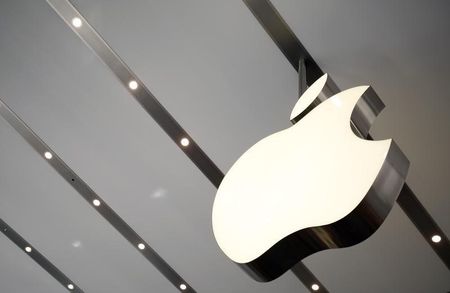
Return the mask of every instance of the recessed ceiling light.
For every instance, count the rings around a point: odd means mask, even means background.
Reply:
[[[314,291],[318,291],[320,287],[318,286],[320,285],[314,284],[311,286],[311,289]]]
[[[138,246],[139,249],[141,250],[145,249],[145,245],[143,243],[139,243]]]
[[[181,290],[186,290],[187,288],[188,287],[184,284],[180,284],[180,286],[179,286]]]
[[[48,152],[45,152],[44,155],[46,159],[52,159],[53,156],[52,153]]]
[[[187,146],[188,146],[190,142],[189,139],[184,137],[185,138],[182,138],[180,142],[182,146],[186,147]]]
[[[128,85],[131,90],[136,90],[138,88],[138,84],[135,80],[131,80],[133,81],[130,81]]]
[[[439,243],[441,240],[441,236],[437,235],[433,235],[431,239],[434,243]]]
[[[67,287],[69,290],[73,290],[74,289],[74,285],[72,284],[68,284]]]
[[[76,17],[72,19],[72,25],[77,28],[81,27],[82,26],[82,22],[80,18]]]
[[[32,251],[32,248],[27,246],[26,248],[25,246],[25,251],[29,253]]]
[[[100,206],[101,202],[97,199],[93,200],[94,207],[95,206]]]

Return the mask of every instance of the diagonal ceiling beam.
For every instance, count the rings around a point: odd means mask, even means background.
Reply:
[[[424,207],[408,185],[405,183],[399,196],[397,202],[402,209],[411,221],[440,258],[444,262],[448,269],[450,269],[450,242],[447,236],[438,225]],[[433,236],[437,236],[441,237],[441,241],[437,243],[433,241]]]
[[[85,292],[77,285],[43,255],[2,219],[0,217],[0,226],[1,232],[15,244],[18,248],[26,253],[30,257],[40,266],[46,271],[55,279],[67,290],[71,292],[80,293]]]
[[[269,0],[243,0],[252,13],[292,65],[298,72],[299,68],[299,60],[304,59],[307,72],[306,79],[308,85],[310,85],[317,79],[323,75],[323,72],[276,9]],[[408,217],[448,268],[450,269],[450,241],[421,203],[409,186],[405,183],[403,188],[397,200],[397,202]],[[340,91],[334,82],[328,77],[329,82],[326,87],[324,95],[330,97]],[[437,244],[431,239],[435,235],[439,236],[441,240]],[[367,139],[372,139],[369,134]]]
[[[296,277],[312,292],[319,293],[327,293],[329,292],[326,288],[314,275],[306,266],[303,262],[298,262],[291,270]]]
[[[214,186],[218,187],[222,179],[223,174],[215,164],[195,142],[175,119],[164,107],[136,75],[86,20],[82,16],[70,2],[66,0],[46,0],[50,5],[67,24],[97,55],[104,63],[115,75],[123,85],[144,109],[203,173],[211,182]],[[182,139],[187,139],[189,142],[189,148],[183,147]],[[73,24],[74,17],[78,19],[82,25],[78,27]],[[130,82],[134,82],[135,88],[130,86]]]

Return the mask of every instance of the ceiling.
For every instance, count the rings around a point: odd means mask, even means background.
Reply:
[[[256,283],[223,255],[214,241],[210,221],[215,188],[128,93],[90,49],[75,35],[45,1],[27,0],[0,0],[0,97],[82,178],[192,286],[199,292],[309,292],[290,271],[271,283]],[[125,61],[159,100],[222,170],[226,171],[245,150],[261,138],[289,126],[289,115],[297,97],[297,74],[242,1],[196,0],[123,1],[115,0],[77,0],[72,3]],[[450,154],[450,96],[447,85],[450,74],[449,1],[314,1],[272,0],[274,4],[322,69],[330,74],[341,88],[371,83],[387,106],[371,130],[375,138],[393,137],[412,162],[407,182],[446,234],[450,235]],[[0,119],[0,216],[86,292],[176,292],[175,288],[112,227],[23,140],[5,120]],[[449,271],[396,204],[383,226],[368,240],[354,247],[317,253],[303,261],[331,292],[446,292],[450,290]],[[0,234],[0,292],[63,292],[62,286],[4,236]]]

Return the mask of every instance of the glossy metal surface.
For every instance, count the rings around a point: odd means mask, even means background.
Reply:
[[[306,70],[305,61],[302,57],[299,61],[298,78],[299,76],[299,84],[298,89],[299,87],[298,93],[299,91],[299,97],[301,97],[306,90],[307,89],[306,74],[307,73]]]

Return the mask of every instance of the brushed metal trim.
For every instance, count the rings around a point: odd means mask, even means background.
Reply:
[[[35,133],[21,118],[0,99],[0,114],[16,131],[39,155],[43,157],[45,152],[49,151],[54,156],[49,160],[45,161],[63,178],[105,219],[137,250],[168,280],[180,291],[185,292],[197,292],[139,235],[85,182]],[[95,199],[100,200],[101,205],[97,207],[92,204]],[[145,250],[139,250],[137,245],[142,242],[145,246]],[[178,286],[183,283],[187,286],[187,290],[181,290]]]
[[[66,0],[47,0],[47,2],[54,10],[80,38],[100,59],[106,65],[141,106],[158,124],[202,172],[210,181],[217,188],[223,178],[223,174],[219,169],[194,140],[164,107],[138,77],[106,42],[99,34],[70,2]],[[71,23],[71,19],[75,17],[81,18],[83,25],[76,29]],[[137,90],[130,90],[128,84],[131,80],[135,80],[138,84]],[[183,137],[188,138],[190,142],[188,147],[181,146],[180,141]]]
[[[307,72],[305,64],[305,59],[301,58],[300,57],[298,70],[299,84],[298,89],[299,87],[298,94],[299,98],[301,98],[303,94],[304,94],[308,87],[306,80]],[[304,117],[323,101],[327,99],[326,98],[321,92],[319,97],[313,100],[313,102],[305,109],[298,115],[292,119],[290,121],[294,124],[300,120]],[[324,87],[328,86],[326,85],[326,83]]]
[[[352,123],[356,126],[360,135],[364,138],[367,138],[371,127],[379,113],[384,109],[385,105],[379,97],[371,85],[366,91],[362,97],[357,104],[352,114],[351,119]]]
[[[298,80],[299,84],[298,85],[298,97],[301,97],[307,89],[306,74],[307,73],[306,70],[305,61],[302,57],[299,61]]]
[[[38,250],[35,246],[32,245],[27,241],[17,232],[2,219],[0,217],[0,229],[2,233],[16,245],[19,249],[25,253],[30,257],[49,274],[55,279],[67,290],[71,292],[78,293],[84,293],[84,291],[74,282],[69,278],[42,254]],[[25,252],[24,248],[28,246],[32,248],[32,252]],[[67,284],[72,284],[74,287],[74,289],[68,289]]]

